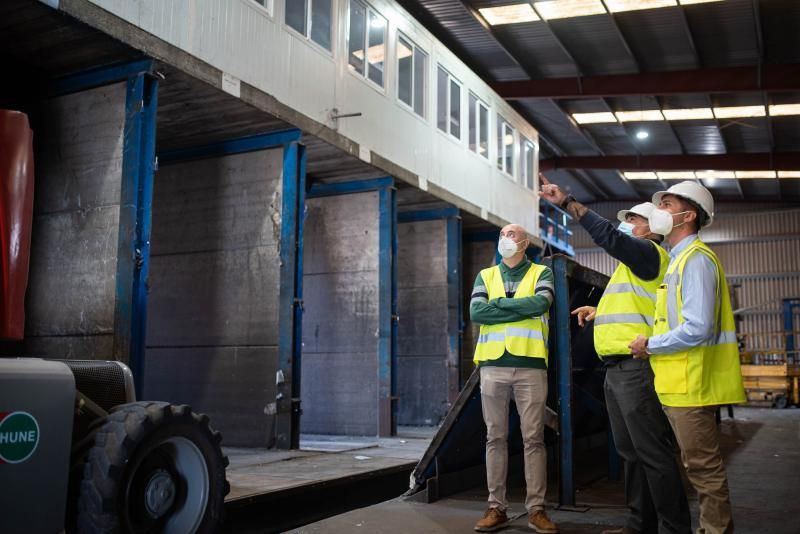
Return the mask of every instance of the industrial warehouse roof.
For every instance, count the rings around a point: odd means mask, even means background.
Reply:
[[[617,198],[645,198],[679,179],[700,178],[720,199],[800,201],[800,3],[796,0],[542,0],[530,2],[515,0],[399,0],[404,7],[517,107],[541,133],[541,168],[550,179],[569,187],[580,200],[589,201]]]

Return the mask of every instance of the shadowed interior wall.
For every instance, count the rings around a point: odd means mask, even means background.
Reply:
[[[126,93],[126,83],[111,85],[51,99],[43,103],[39,128],[34,133],[35,182],[29,286],[26,301],[26,325],[25,354],[60,358],[109,359],[113,357],[113,341],[116,279]]]
[[[227,445],[270,447],[274,438],[274,407],[278,356],[279,254],[282,181],[282,149],[273,149],[164,166],[155,176],[145,375],[145,394],[149,398],[189,404],[197,411],[209,414],[212,426],[222,431]]]
[[[473,357],[480,327],[470,320],[469,311],[472,289],[476,278],[482,269],[495,265],[495,256],[497,244],[495,241],[466,241],[463,247],[463,270],[464,320],[465,324],[463,336],[461,370],[463,383],[467,380],[474,369]]]
[[[315,434],[378,435],[378,319],[379,311],[378,274],[379,220],[377,191],[311,199],[307,200],[305,228],[303,295],[304,299],[302,372],[301,395],[302,403],[301,432]]]
[[[447,220],[402,223],[398,225],[398,363],[398,425],[438,425],[448,411],[447,386],[448,321],[447,264]]]

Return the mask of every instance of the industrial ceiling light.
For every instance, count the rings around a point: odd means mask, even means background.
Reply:
[[[638,130],[635,135],[638,140],[643,140],[648,138],[649,137],[649,133],[645,130]]]
[[[535,2],[533,6],[542,19],[549,20],[603,14],[607,12],[601,0],[548,0]]]
[[[690,171],[678,171],[674,172],[670,171],[671,172],[658,172],[657,175],[659,179],[664,180],[692,180],[696,179],[695,173]]]
[[[778,105],[769,105],[769,115],[772,116],[800,115],[800,104],[782,104]]]
[[[610,123],[616,123],[617,121],[613,113],[609,112],[598,112],[594,113],[573,113],[572,116],[575,121],[579,124]]]
[[[676,6],[678,5],[676,0],[605,0],[605,3],[611,13],[650,9]]]
[[[714,114],[717,119],[738,118],[745,118],[764,117],[766,114],[765,106],[755,106],[717,107],[713,108]]]
[[[736,178],[741,179],[772,179],[776,178],[776,171],[735,171]]]
[[[703,4],[701,3],[711,3],[723,1],[724,0],[679,0],[679,3],[682,5]]]
[[[665,119],[660,110],[655,109],[653,110],[625,111],[615,112],[615,116],[620,123],[625,122],[661,121]]]
[[[711,108],[687,108],[685,109],[664,109],[663,112],[664,117],[669,121],[690,120],[713,119],[714,117]]]
[[[480,14],[483,16],[487,23],[493,26],[508,24],[515,24],[541,20],[533,9],[530,3],[526,3],[515,4],[479,9]]]
[[[800,171],[778,171],[778,177],[781,178],[800,178]]]
[[[630,172],[624,172],[623,174],[626,179],[633,180],[655,180],[657,177],[655,172],[641,172],[637,171],[633,172],[629,171]]]
[[[707,170],[705,171],[700,171],[696,172],[696,177],[699,179],[733,179],[736,177],[734,171],[723,171]]]

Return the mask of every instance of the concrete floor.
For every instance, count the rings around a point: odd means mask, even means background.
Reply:
[[[734,420],[724,419],[721,426],[723,448],[727,464],[737,533],[800,534],[800,482],[800,409],[778,410],[746,408],[736,408]],[[417,503],[400,498],[330,518],[293,531],[301,534],[344,532],[383,533],[392,534],[469,532],[484,510],[485,489],[476,489],[430,504]],[[560,525],[562,534],[599,533],[605,526],[622,526],[625,515],[622,484],[604,479],[582,480],[578,477],[577,503],[589,505],[591,509],[582,513],[550,509],[551,517]],[[512,512],[524,512],[522,488],[515,488],[511,493]],[[530,532],[523,516],[503,532]],[[697,504],[695,495],[689,494],[695,527],[697,523]],[[555,499],[555,486],[551,485],[548,500]]]
[[[400,427],[397,437],[389,438],[313,435],[301,435],[301,450],[281,451],[263,449],[225,448],[224,452],[229,457],[230,463],[226,474],[232,489],[225,501],[234,501],[238,499],[296,488],[322,482],[328,482],[368,473],[404,467],[411,470],[423,455],[435,432],[433,427]]]

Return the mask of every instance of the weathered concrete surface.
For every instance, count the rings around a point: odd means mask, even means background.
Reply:
[[[494,265],[497,242],[491,241],[478,241],[476,242],[465,242],[463,248],[463,276],[464,318],[465,323],[462,346],[461,376],[463,382],[467,380],[474,369],[473,357],[479,330],[479,325],[472,323],[469,316],[469,306],[473,286],[476,278],[482,269]]]
[[[438,425],[446,414],[449,407],[447,397],[448,308],[447,279],[447,236],[445,220],[404,223],[398,225],[398,346],[398,425]]]
[[[782,410],[735,408],[735,420],[723,419],[721,426],[721,442],[728,473],[736,532],[744,534],[798,534],[796,498],[797,474],[800,470],[800,451],[797,446],[800,435],[800,409]],[[293,530],[302,534],[359,531],[389,534],[413,532],[440,533],[469,532],[486,508],[486,491],[484,487],[477,488],[431,504],[417,503],[400,498],[357,510]],[[597,462],[597,456],[587,455],[576,459],[577,504],[591,507],[586,513],[554,510],[558,487],[552,479],[556,472],[554,457],[549,461],[551,480],[548,489],[548,513],[564,534],[595,534],[606,528],[623,526],[626,512],[622,482],[608,482],[598,471],[603,469],[603,462]],[[509,495],[512,513],[524,513],[524,493],[522,487],[513,487]],[[523,515],[502,532],[516,533],[531,532]],[[689,497],[694,527],[698,528],[697,497],[691,491]]]
[[[281,195],[282,151],[275,149],[165,166],[155,177],[145,373],[145,396],[187,404],[211,416],[213,426],[223,432],[227,445],[264,446],[272,445],[278,340],[279,248]]]
[[[301,391],[302,407],[301,429],[303,433],[365,435],[376,435],[378,431],[377,363],[378,355],[378,193],[372,192],[313,199],[308,200],[305,227],[303,350]]]
[[[125,108],[125,83],[120,83],[49,100],[44,102],[40,130],[35,133],[36,178],[30,280],[26,303],[26,354],[54,357],[85,358],[110,358],[114,319],[123,135]]]

